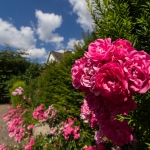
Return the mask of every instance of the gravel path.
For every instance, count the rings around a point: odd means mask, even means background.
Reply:
[[[9,104],[0,104],[0,144],[4,144],[3,143],[7,145],[15,145],[15,141],[11,138],[9,138],[8,134],[9,134],[7,130],[6,123],[3,121],[2,116],[3,114],[8,112],[7,106],[8,108]]]

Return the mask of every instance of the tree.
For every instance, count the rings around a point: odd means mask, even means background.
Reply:
[[[90,0],[86,0],[88,5],[89,10],[93,18],[95,25],[95,30],[97,38],[102,38],[111,37],[113,41],[119,38],[127,39],[133,43],[133,46],[140,50],[144,49],[145,51],[150,52],[150,4],[149,0]]]
[[[9,100],[9,96],[8,89],[6,89],[7,85],[7,83],[6,81],[10,80],[13,75],[17,76],[21,74],[25,73],[26,70],[30,65],[31,64],[30,61],[26,60],[26,58],[22,57],[22,54],[26,54],[22,51],[14,51],[9,47],[8,46],[6,47],[2,50],[0,52],[0,93],[1,93],[0,97],[0,101],[4,101]]]

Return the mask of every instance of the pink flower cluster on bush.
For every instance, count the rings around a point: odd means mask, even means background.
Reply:
[[[14,96],[18,95],[22,95],[24,90],[23,89],[22,87],[19,87],[15,89],[16,90],[12,92],[13,97]]]
[[[19,87],[15,89],[16,90],[12,92],[13,97],[14,96],[19,96],[22,100],[23,98],[23,102],[30,103],[31,99],[26,97],[27,96],[23,94],[24,89],[21,87]]]
[[[64,122],[60,123],[64,126],[60,129],[64,132],[63,133],[64,139],[67,140],[70,138],[68,137],[72,137],[76,140],[80,138],[80,133],[77,132],[80,130],[80,127],[78,126],[73,127],[74,123],[75,123],[76,119],[72,120],[74,119],[68,118],[68,122]]]
[[[52,106],[54,105],[49,106],[47,110],[45,112],[44,110],[44,106],[42,103],[41,105],[37,107],[33,113],[33,118],[35,119],[44,120],[42,121],[47,121],[49,119],[55,119],[56,115],[58,111]]]
[[[0,150],[7,150],[6,145],[7,144],[1,144],[0,146]]]
[[[83,150],[95,150],[97,149],[93,146],[88,146],[90,147],[83,148]]]
[[[136,104],[132,97],[135,93],[145,93],[150,87],[150,55],[143,51],[138,51],[133,47],[131,42],[121,39],[111,42],[110,37],[105,39],[98,39],[89,45],[88,51],[84,53],[84,57],[75,61],[75,64],[73,65],[71,70],[72,74],[72,82],[74,87],[80,90],[86,94],[85,102],[81,108],[82,113],[81,116],[86,122],[88,120],[90,113],[89,111],[83,110],[83,107],[87,107],[85,103],[87,103],[90,111],[94,113],[98,124],[100,128],[103,135],[113,142],[120,146],[124,145],[129,143],[133,138],[132,134],[130,133],[133,129],[130,127],[126,121],[121,122],[115,118],[118,113],[125,115],[136,108]],[[84,113],[85,119],[83,116]]]
[[[91,128],[95,128],[97,124],[97,120],[95,115],[93,111],[90,111],[89,107],[86,100],[84,100],[84,102],[81,107],[81,112],[80,116],[82,120],[86,123],[90,123]]]
[[[25,150],[31,150],[31,149],[34,144],[34,138],[32,137],[31,136],[29,144],[25,146]]]
[[[19,105],[15,108],[17,109],[10,109],[7,114],[3,114],[2,116],[3,120],[7,122],[7,128],[9,132],[9,137],[14,138],[14,139],[16,142],[20,142],[22,138],[26,136],[25,127],[23,123],[24,122],[22,116],[24,112],[23,111],[20,105]]]
[[[44,106],[43,108],[44,105],[42,103],[41,105],[37,107],[33,113],[33,118],[36,119],[42,120],[46,120],[45,116],[44,115]]]
[[[35,127],[33,126],[35,125],[31,124],[26,128],[29,130],[33,129]]]

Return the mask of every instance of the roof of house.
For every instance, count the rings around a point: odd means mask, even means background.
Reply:
[[[59,61],[58,62],[62,60],[64,55],[65,54],[54,51],[51,51],[49,54],[47,62],[48,62],[51,54],[53,55],[53,57],[57,60],[55,61]]]

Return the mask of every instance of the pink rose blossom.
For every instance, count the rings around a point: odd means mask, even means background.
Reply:
[[[95,134],[94,138],[97,144],[99,144],[104,142],[103,137],[102,131],[100,130],[99,130],[95,132]]]
[[[96,76],[96,81],[95,79],[96,85],[96,86],[101,92],[102,96],[103,96],[109,99],[109,100],[113,100],[114,103],[118,103],[120,101],[126,101],[126,100],[128,93],[128,83],[127,83],[125,75],[123,69],[119,64],[112,62],[111,62],[102,66],[99,71],[97,75]]]
[[[10,110],[12,107],[12,105],[8,105],[10,106],[6,107]]]
[[[61,122],[62,126],[63,125],[61,129],[63,133],[64,139],[67,140],[70,138],[68,137],[72,137],[76,140],[80,138],[80,133],[78,133],[80,129],[79,126],[77,126],[73,127],[74,123],[74,122],[76,119],[76,118],[73,120],[74,119],[68,118],[68,122]]]
[[[130,59],[124,64],[125,68],[125,72],[129,79],[128,81],[129,85],[129,87],[132,91],[140,93],[145,93],[150,87],[150,70],[149,72],[150,68],[150,54],[149,56],[146,52],[142,51],[138,52],[137,51],[133,52],[130,56]]]
[[[91,114],[90,123],[91,128],[93,129],[97,127],[97,120],[95,115],[93,111]]]
[[[91,112],[89,109],[89,107],[86,100],[84,98],[84,102],[82,106],[81,107],[81,112],[80,116],[82,120],[86,123],[88,123],[90,118]]]
[[[34,125],[32,124],[28,126],[27,129],[29,130],[33,129]]]
[[[17,95],[17,92],[12,92],[12,95],[15,96]]]
[[[80,134],[78,133],[79,134],[74,134],[74,139],[76,140],[80,138]]]
[[[34,114],[32,114],[34,119],[45,120],[46,121],[48,119],[46,115],[45,117],[44,109],[44,105],[42,103],[41,105],[37,107],[33,113]]]
[[[57,127],[54,127],[50,128],[50,133],[51,135],[55,135],[55,134],[58,129]]]
[[[25,150],[31,150],[32,145],[31,147],[31,145],[26,145],[25,148]]]
[[[24,96],[23,94],[22,99],[24,99],[25,101],[26,97],[25,94]]]
[[[16,134],[14,138],[16,142],[20,143],[22,137],[21,134]]]
[[[103,134],[109,139],[113,141],[113,142],[119,146],[124,146],[122,145],[127,144],[134,139],[133,138],[133,137],[131,133],[129,132],[133,130],[127,123],[126,121],[122,122],[121,122],[118,120],[114,120],[112,121],[107,121],[107,123],[103,126],[101,130],[102,130]]]
[[[105,145],[103,143],[99,143],[101,144],[98,144],[98,150],[104,150],[105,149]]]
[[[129,99],[129,96],[127,101],[125,101],[117,103],[113,103],[113,101],[109,101],[111,100],[105,98],[104,102],[108,109],[112,110],[112,112],[116,114],[119,113],[124,114],[122,115],[127,115],[131,110],[135,110],[136,108],[136,102],[130,97]]]
[[[119,146],[115,147],[117,148],[112,147],[111,150],[121,150]]]
[[[127,49],[132,47],[132,43],[127,40],[121,39],[119,39],[115,41],[114,40],[113,45],[114,45],[119,48],[123,48]]]
[[[129,55],[133,52],[136,51],[135,48],[132,47],[132,43],[126,40],[120,39],[119,39],[115,41],[114,40],[113,44],[115,47],[113,54],[112,60],[114,61],[115,60],[122,60],[124,62],[128,59]]]
[[[105,38],[107,39],[102,40],[104,39],[98,39],[89,45],[88,50],[88,52],[85,52],[84,56],[87,58],[88,58],[94,61],[98,61],[100,62],[110,60],[111,52],[112,51],[113,51],[114,46],[112,45],[111,40],[110,38]]]
[[[89,88],[90,92],[94,93],[95,95],[99,95],[100,93],[99,89],[96,88],[95,83],[95,77],[100,68],[103,64],[96,62],[91,61],[93,60],[87,59],[87,61],[84,67],[83,72],[84,72],[82,76],[80,81],[82,86],[85,87]],[[86,92],[89,93],[89,91]]]
[[[31,150],[32,146],[34,146],[34,138],[32,137],[31,136],[29,144],[25,146],[25,150]]]
[[[72,82],[73,86],[77,88],[78,89],[80,89],[84,92],[88,90],[88,89],[81,85],[80,81],[83,73],[83,69],[86,62],[86,58],[83,57],[83,58],[76,60],[74,65],[73,65],[71,70],[72,76],[73,81]]]
[[[1,144],[0,146],[0,150],[7,150],[6,145],[7,144]]]
[[[89,146],[89,147],[83,149],[86,150],[95,150],[97,149],[93,146]]]
[[[32,145],[33,147],[34,143],[34,138],[32,136],[30,139],[30,145]]]
[[[85,101],[86,101],[88,106],[91,112],[92,111],[96,111],[98,109],[102,109],[104,106],[104,99],[101,95],[97,96],[94,95],[96,94],[90,93],[86,95]]]
[[[50,105],[47,110],[43,113],[43,118],[44,116],[45,120],[49,119],[53,119],[54,120],[55,119],[58,112],[53,106],[54,105]]]

